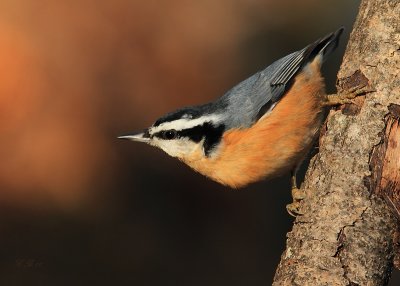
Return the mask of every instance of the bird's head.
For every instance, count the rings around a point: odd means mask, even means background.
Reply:
[[[217,151],[223,134],[225,130],[225,126],[222,121],[222,116],[215,114],[206,114],[200,110],[195,108],[186,108],[168,114],[160,118],[150,127],[141,132],[118,137],[121,139],[127,139],[132,141],[143,142],[161,149],[171,156],[176,157],[181,160],[187,161],[196,154],[198,156],[212,157]]]

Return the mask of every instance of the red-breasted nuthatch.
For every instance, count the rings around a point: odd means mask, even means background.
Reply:
[[[140,133],[118,137],[118,138],[147,143],[163,150],[172,157],[176,157],[200,173],[220,183],[234,188],[238,188],[265,178],[270,178],[292,170],[292,187],[293,203],[287,206],[289,213],[298,214],[299,201],[304,198],[304,194],[296,186],[296,170],[310,149],[323,120],[323,108],[330,99],[325,93],[325,83],[320,71],[322,63],[336,49],[343,27],[309,45],[276,61],[266,68],[240,83],[225,94],[213,102],[198,106],[183,108],[159,118],[153,125]]]

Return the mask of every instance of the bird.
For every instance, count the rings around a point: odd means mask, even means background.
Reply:
[[[305,193],[297,187],[296,172],[313,145],[324,119],[324,107],[344,103],[355,96],[341,97],[326,94],[324,78],[321,73],[321,66],[337,47],[344,28],[341,28],[321,38],[301,49],[279,59],[238,84],[214,101],[200,105],[181,108],[159,118],[149,127],[142,131],[117,137],[123,139],[145,143],[163,150],[169,155],[182,161],[196,171],[221,184],[236,189],[264,179],[268,179],[291,172],[291,178],[293,202],[286,206],[288,213],[294,216],[300,215],[300,201],[305,198]]]

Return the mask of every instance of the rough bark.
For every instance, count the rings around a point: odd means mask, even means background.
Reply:
[[[394,171],[385,171],[384,166],[397,170],[400,159],[390,158],[396,154],[386,148],[375,160],[373,154],[380,145],[398,148],[394,142],[400,137],[397,118],[390,115],[389,106],[400,105],[400,0],[363,0],[346,51],[338,76],[338,92],[345,92],[366,81],[375,91],[359,98],[352,104],[330,112],[320,139],[319,153],[312,159],[303,185],[308,197],[302,202],[302,210],[305,214],[296,218],[292,231],[288,233],[287,245],[275,275],[273,285],[386,285],[390,277],[395,253],[395,243],[394,238],[397,227],[397,217],[387,203],[383,190],[391,189],[392,198],[398,197],[400,183],[387,183],[398,180],[400,176]]]

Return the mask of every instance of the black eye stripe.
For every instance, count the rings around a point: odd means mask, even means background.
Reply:
[[[205,155],[208,156],[212,150],[220,141],[222,137],[223,133],[225,129],[225,126],[221,124],[222,125],[215,126],[209,122],[205,122],[207,123],[190,128],[178,131],[174,130],[175,129],[161,131],[154,134],[153,136],[166,140],[170,140],[178,138],[187,138],[193,142],[198,143],[204,139],[204,143],[203,144]]]
[[[196,126],[191,128],[182,130],[178,132],[178,135],[181,137],[186,137],[193,141],[197,143],[200,142],[205,135],[203,131],[203,126]]]
[[[211,152],[218,144],[221,140],[223,134],[225,130],[225,125],[222,124],[217,126],[213,126],[213,125],[209,123],[205,123],[207,124],[204,124],[205,137],[206,139],[203,145],[205,154],[207,156],[209,156]]]
[[[172,129],[168,130],[166,130],[155,133],[153,136],[166,140],[172,140],[177,138],[180,137],[178,132],[176,130]]]
[[[152,135],[154,136],[162,139],[169,140],[186,137],[195,142],[200,142],[204,134],[203,134],[201,126],[197,126],[189,129],[185,129],[180,131],[173,130],[175,129],[161,131],[154,134]]]

